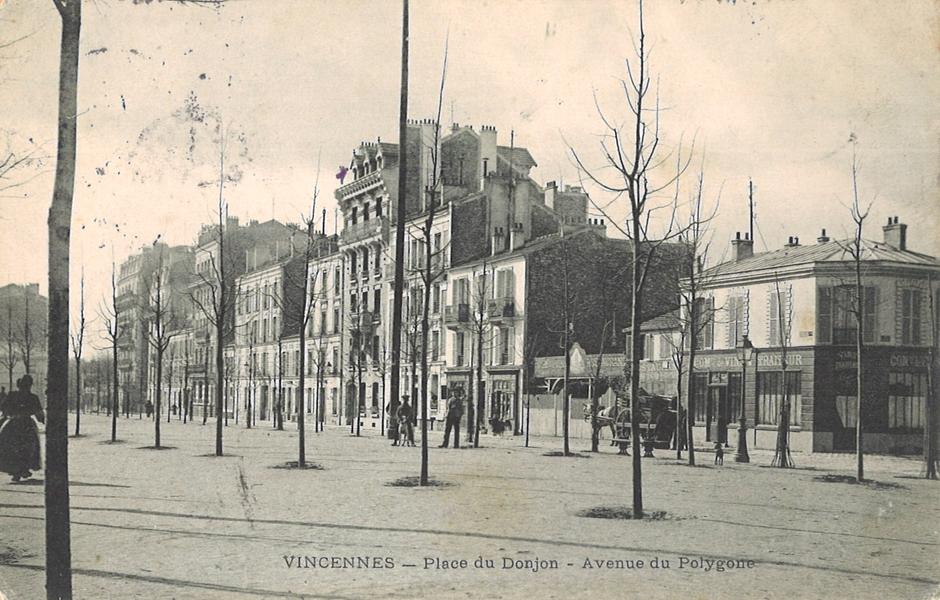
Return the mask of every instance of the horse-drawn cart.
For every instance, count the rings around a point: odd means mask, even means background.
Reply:
[[[639,397],[639,429],[645,457],[653,457],[653,448],[666,449],[670,447],[677,423],[676,399],[670,397],[647,393],[642,388]],[[612,435],[611,444],[619,446],[619,454],[626,455],[631,442],[632,424],[630,405],[628,398],[618,398],[615,406],[607,407],[599,406],[596,421],[597,435],[604,427],[609,427]],[[592,419],[593,409],[592,403],[584,403],[584,419],[590,423]]]

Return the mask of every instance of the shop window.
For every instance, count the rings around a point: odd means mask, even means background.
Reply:
[[[776,425],[779,421],[779,414],[786,393],[789,397],[789,425],[794,426],[800,426],[801,404],[801,371],[786,372],[785,380],[782,372],[762,372],[757,374],[758,424]],[[786,382],[786,391],[783,387]]]
[[[925,373],[915,373],[889,372],[888,403],[888,429],[898,429],[914,431],[922,431],[924,426],[927,388],[927,377]]]

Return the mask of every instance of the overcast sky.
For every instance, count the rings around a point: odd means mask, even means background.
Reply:
[[[396,1],[234,0],[219,10],[163,4],[135,5],[117,0],[89,0],[84,9],[80,64],[78,165],[73,226],[74,288],[82,261],[87,265],[91,303],[105,292],[112,250],[118,259],[160,235],[171,243],[192,243],[200,224],[212,219],[216,190],[199,184],[212,176],[219,155],[203,131],[191,152],[188,125],[180,118],[189,97],[206,113],[220,115],[231,134],[230,153],[241,179],[226,191],[231,213],[243,218],[296,220],[309,204],[320,160],[321,206],[329,207],[328,229],[332,230],[334,175],[361,140],[397,139],[401,8]],[[892,214],[908,224],[911,248],[940,255],[938,112],[940,93],[940,15],[933,1],[661,2],[647,2],[646,19],[652,71],[661,96],[663,133],[669,149],[695,139],[694,170],[704,158],[708,198],[721,194],[721,212],[714,225],[714,256],[720,256],[735,230],[746,230],[747,179],[755,181],[758,227],[757,250],[780,247],[791,234],[811,243],[823,226],[838,237],[850,231],[847,205],[851,196],[851,133],[858,137],[860,197],[875,202],[866,238],[881,239],[881,227]],[[569,143],[597,164],[597,136],[602,130],[594,105],[594,92],[608,114],[626,116],[619,87],[637,23],[634,2],[517,1],[412,1],[410,117],[433,117],[445,38],[449,30],[450,50],[443,122],[495,126],[504,145],[511,129],[538,162],[535,180],[579,181],[568,150]],[[29,36],[0,51],[0,130],[15,146],[33,140],[55,156],[59,19],[51,0],[0,0],[0,44]],[[46,171],[24,186],[0,193],[0,283],[36,281],[46,289],[45,220],[53,183],[50,160]],[[687,177],[681,195],[692,189]]]

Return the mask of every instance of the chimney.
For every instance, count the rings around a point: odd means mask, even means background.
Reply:
[[[889,217],[887,225],[883,227],[884,237],[884,243],[889,246],[897,250],[906,251],[906,235],[907,225],[899,222],[899,217]]]
[[[523,246],[525,241],[525,235],[523,223],[517,222],[510,232],[510,245],[509,247],[510,251],[515,250]]]
[[[784,246],[787,247],[796,247],[800,245],[799,242],[799,238],[795,236],[790,236],[788,239],[788,243]]]
[[[826,243],[830,241],[830,238],[827,236],[825,227],[823,228],[820,235],[817,239],[817,242],[820,244]]]
[[[504,232],[502,227],[496,226],[494,230],[492,237],[491,255],[495,255],[500,252],[504,248],[503,243],[504,236]]]
[[[557,185],[555,181],[549,181],[546,185],[544,196],[544,204],[550,209],[554,210],[555,197],[557,190]]]
[[[733,261],[736,262],[749,258],[753,255],[753,241],[749,239],[749,234],[745,232],[743,240],[740,232],[736,232],[736,236],[734,240],[732,240],[732,253]]]
[[[490,173],[496,172],[497,168],[497,132],[494,126],[482,125],[479,133],[480,153],[479,173],[481,178],[480,190],[484,189],[482,180]]]

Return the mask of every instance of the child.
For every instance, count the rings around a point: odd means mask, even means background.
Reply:
[[[723,445],[719,442],[715,442],[714,448],[715,452],[715,459],[714,461],[716,465],[723,466]]]

